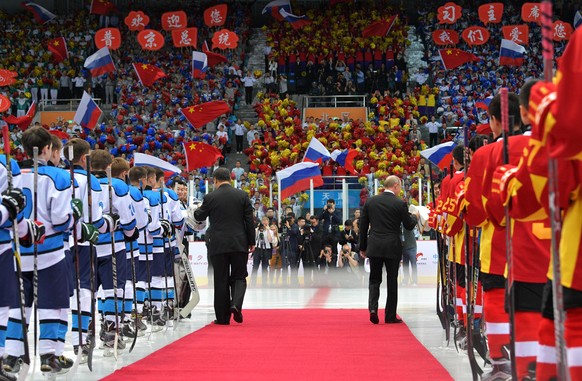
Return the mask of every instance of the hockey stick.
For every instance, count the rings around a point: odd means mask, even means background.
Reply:
[[[115,232],[114,229],[111,233],[112,266],[113,290],[114,307],[115,317],[115,333],[114,350],[113,354],[115,359],[118,360],[118,350],[119,328],[119,315],[117,289],[117,262],[115,246]],[[111,172],[111,168],[110,165],[107,169],[108,186],[109,200],[109,213],[113,214],[113,190]]]
[[[471,232],[465,218],[463,222],[463,227],[465,234],[464,238],[465,256],[465,280],[466,302],[466,329],[467,351],[471,369],[473,381],[479,380],[483,371],[479,366],[475,358],[473,340],[474,304],[475,290],[473,287],[473,281],[471,269],[471,265],[475,267],[474,258],[474,251],[471,250]],[[468,143],[469,126],[466,125],[464,131],[464,164],[463,169],[464,179],[467,179],[467,169],[469,164]]]
[[[89,370],[92,371],[92,363],[93,353],[95,346],[95,338],[96,340],[95,331],[96,310],[95,306],[96,304],[95,283],[95,259],[93,251],[94,248],[91,242],[89,244],[90,266],[91,307],[91,318],[88,330],[87,343],[89,345],[88,352],[88,362],[87,362]],[[92,209],[91,164],[91,155],[86,155],[87,188],[87,189],[88,218],[91,224],[92,222]]]
[[[38,245],[36,240],[33,245],[34,260],[33,271],[33,322],[34,326],[33,330],[34,334],[34,356],[32,370],[34,374],[36,366],[35,365],[37,354],[37,348],[39,347],[38,320]],[[33,149],[33,220],[37,222],[38,218],[37,198],[38,192],[38,148],[36,145]],[[24,317],[25,321],[26,317]]]
[[[478,293],[480,268],[480,259],[478,231],[476,227],[472,229],[474,238],[473,243],[473,275],[472,275],[474,299]],[[479,328],[477,331],[473,330],[473,347],[484,360],[486,365],[489,362],[488,355],[488,350],[485,335],[483,331],[483,317],[481,317],[479,324]],[[474,323],[473,329],[475,329],[475,323]]]
[[[75,269],[77,278],[75,283],[76,289],[77,315],[78,333],[79,345],[78,343],[77,357],[70,371],[67,375],[67,379],[71,379],[77,370],[82,357],[82,311],[80,297],[80,261],[76,225],[73,225],[72,233],[73,237],[73,242],[75,253],[75,258],[76,264]],[[69,145],[68,157],[71,181],[72,195],[73,200],[75,197],[75,183],[73,159],[74,152],[73,145]],[[89,182],[86,186],[92,186]]]
[[[25,308],[26,304],[23,275],[22,274],[22,264],[20,252],[20,246],[18,226],[17,216],[12,222],[12,229],[14,244],[14,248],[13,252],[15,259],[16,268],[19,285],[19,299],[23,340],[24,352],[18,375],[18,380],[25,380],[29,371],[31,363],[27,329]],[[5,156],[6,160],[7,180],[8,189],[13,190],[13,176],[10,155],[10,145],[8,125],[4,125],[2,130]]]
[[[166,255],[169,255],[168,247],[167,243],[169,244],[169,237],[163,237],[163,254],[164,258],[163,263],[163,274],[165,285],[165,289],[162,294],[163,300],[162,309],[163,307],[163,312],[162,316],[165,316],[167,312],[169,321],[169,312],[168,291],[169,289],[168,284],[166,260]],[[164,207],[164,197],[165,199],[163,179],[162,177],[159,193],[160,192],[161,215],[165,220]],[[166,332],[168,328],[168,324],[166,322]],[[170,221],[170,216],[167,220]]]
[[[135,310],[135,317],[134,321],[135,335],[129,350],[130,354],[135,346],[137,339],[139,328],[139,317],[137,313],[137,306],[136,283],[136,271],[133,252],[133,248],[134,240],[130,241],[131,259],[132,282],[133,290],[133,303]]]
[[[151,295],[151,274],[150,267],[149,252],[147,238],[147,232],[149,224],[149,217],[148,222],[143,232],[146,262],[146,273],[148,289],[147,294],[148,302],[149,306],[150,324],[150,332],[148,338],[149,339],[153,330],[154,325],[153,314],[153,307]],[[140,192],[143,198],[144,192],[143,185],[140,180]],[[151,214],[151,208],[150,211]]]
[[[558,178],[558,165],[557,160],[549,157],[548,164],[548,185],[549,203],[551,226],[551,254],[552,276],[552,289],[554,320],[556,355],[558,379],[568,381],[570,377],[564,332],[565,316],[563,296],[563,288],[561,280],[561,271],[560,246],[562,225],[560,208],[558,204],[559,197]],[[542,47],[544,70],[544,81],[548,82],[552,82],[553,70],[553,54],[552,1],[545,0],[541,2],[542,34]]]
[[[511,227],[511,222],[509,214],[509,204],[506,204],[504,209],[505,217],[505,231],[507,274],[507,281],[505,299],[506,297],[509,319],[509,335],[510,341],[509,345],[512,377],[513,380],[517,380],[517,367],[515,355],[515,310],[513,286],[513,253]],[[504,164],[509,164],[509,152],[508,141],[510,133],[508,103],[508,88],[501,88],[499,92],[501,97],[501,118],[503,134],[503,160]]]

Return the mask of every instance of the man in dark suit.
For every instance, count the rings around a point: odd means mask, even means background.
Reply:
[[[418,218],[408,213],[406,202],[398,197],[401,191],[401,180],[396,176],[389,176],[384,183],[385,190],[382,194],[371,197],[366,202],[361,213],[360,224],[360,253],[363,258],[368,257],[370,261],[369,294],[369,303],[370,321],[375,324],[379,324],[378,311],[378,301],[380,293],[380,287],[382,280],[382,268],[386,265],[387,277],[387,297],[385,313],[385,323],[399,323],[403,321],[396,316],[398,290],[397,280],[399,265],[402,254],[401,232],[400,227],[402,223],[406,229],[412,229],[416,224]]]
[[[243,323],[242,306],[246,289],[247,265],[248,253],[254,251],[255,231],[253,224],[253,209],[248,196],[244,191],[233,188],[230,183],[230,173],[227,168],[220,167],[213,172],[214,186],[215,190],[205,196],[202,205],[195,211],[194,216],[197,221],[202,221],[209,217],[210,227],[208,233],[208,253],[214,269],[214,306],[216,318],[215,324],[227,325],[230,321],[231,312],[236,322]]]

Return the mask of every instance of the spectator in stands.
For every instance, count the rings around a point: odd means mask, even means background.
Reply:
[[[441,123],[437,122],[435,116],[433,115],[430,122],[426,123],[426,127],[428,128],[429,134],[429,146],[431,147],[438,144],[439,142],[438,136],[442,125]]]
[[[241,163],[240,160],[237,160],[235,164],[235,166],[231,171],[231,175],[237,182],[241,180],[241,176],[245,173],[244,168],[241,167]]]
[[[335,207],[336,205],[334,199],[328,199],[324,208],[322,212],[319,217],[320,222],[322,226],[322,241],[324,245],[329,244],[332,248],[334,264],[337,259],[337,245],[338,241],[339,225],[341,225],[341,219],[338,212]]]
[[[249,70],[248,69],[246,76],[241,79],[244,85],[245,91],[245,101],[247,105],[251,105],[253,100],[253,89],[256,82],[257,81],[253,73]]]

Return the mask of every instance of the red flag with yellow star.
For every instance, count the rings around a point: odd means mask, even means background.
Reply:
[[[446,70],[453,69],[465,63],[473,61],[480,61],[480,58],[471,53],[459,49],[452,48],[448,49],[439,49],[439,55],[445,69]]]
[[[191,171],[195,169],[212,166],[217,160],[223,156],[220,150],[216,147],[203,142],[185,142],[183,144],[186,160],[186,167],[187,171]]]
[[[117,8],[112,2],[105,0],[93,0],[91,1],[90,12],[91,14],[106,15],[107,15],[112,12],[117,10]]]
[[[66,45],[66,41],[64,37],[59,37],[54,39],[53,39],[48,42],[48,49],[53,55],[54,60],[57,64],[68,58],[68,50]]]
[[[231,109],[227,102],[223,101],[213,101],[181,109],[181,112],[191,125],[196,128],[200,128],[209,122],[226,113],[230,113]]]
[[[159,68],[153,65],[143,63],[139,64],[133,63],[134,70],[135,70],[138,77],[143,86],[148,87],[152,85],[155,81],[161,78],[166,77],[166,74]]]

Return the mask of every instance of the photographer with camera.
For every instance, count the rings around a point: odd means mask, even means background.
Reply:
[[[335,209],[335,200],[331,199],[328,199],[323,211],[319,217],[320,223],[322,226],[322,241],[324,245],[330,245],[333,255],[333,263],[335,264],[337,260],[337,245],[339,238],[339,230],[338,228],[342,221],[338,211]]]
[[[255,250],[252,254],[253,261],[251,286],[255,286],[257,281],[257,273],[260,264],[262,267],[262,280],[263,284],[268,284],[268,272],[269,262],[272,256],[272,250],[274,238],[274,234],[269,225],[269,217],[263,216],[260,223],[256,226],[255,237],[256,237]]]
[[[358,235],[353,228],[352,220],[349,219],[344,222],[344,229],[340,233],[340,237],[339,242],[342,246],[346,244],[350,246],[351,251],[357,252],[359,249],[359,239]]]
[[[339,278],[340,284],[343,286],[361,286],[363,278],[358,268],[357,254],[353,250],[348,243],[342,245],[341,253],[339,254],[340,258],[338,262],[338,268],[341,272],[343,270],[344,275]]]
[[[335,267],[335,262],[333,259],[333,255],[332,248],[330,244],[324,244],[324,245],[317,259],[317,263],[319,267],[319,271],[324,274],[329,273],[329,267]]]
[[[298,251],[299,253],[298,244],[299,228],[295,221],[295,216],[292,212],[287,214],[285,218],[282,222],[281,246],[282,264],[282,273],[283,285],[289,285],[287,274],[287,271],[290,271],[291,284],[296,285],[298,284]]]
[[[317,269],[316,257],[317,253],[321,252],[321,230],[318,219],[311,215],[309,224],[305,219],[305,224],[300,231],[299,246],[301,258],[303,262],[304,272],[304,282],[306,286],[313,286],[315,283],[315,273]]]

